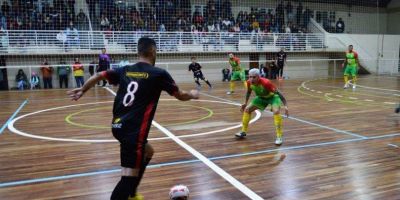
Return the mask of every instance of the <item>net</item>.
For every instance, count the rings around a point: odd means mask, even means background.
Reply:
[[[398,36],[400,30],[396,29],[400,5],[387,0],[371,1],[352,0],[272,1],[252,0],[248,1],[228,0],[155,0],[147,1],[125,0],[31,0],[9,1],[3,0],[1,4],[0,57],[0,84],[2,89],[15,88],[15,78],[19,69],[23,69],[29,78],[33,71],[42,75],[40,68],[45,58],[54,69],[52,73],[54,85],[58,87],[58,67],[72,66],[76,57],[85,68],[85,80],[95,71],[103,47],[110,58],[110,67],[120,67],[128,62],[133,63],[137,60],[136,49],[137,42],[140,37],[150,37],[156,40],[158,51],[158,66],[165,68],[180,82],[192,81],[192,75],[186,71],[192,55],[202,64],[207,78],[214,81],[222,80],[222,69],[228,66],[228,52],[232,52],[240,58],[244,68],[268,66],[275,60],[277,52],[281,49],[289,53],[284,76],[288,78],[335,77],[339,74],[344,52],[349,44],[353,44],[360,57],[363,68],[371,73],[384,74],[398,74],[400,69],[399,58],[399,48],[400,40]],[[72,69],[67,76],[74,85]]]

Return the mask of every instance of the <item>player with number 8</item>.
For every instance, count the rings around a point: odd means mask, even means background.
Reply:
[[[121,179],[112,193],[111,200],[130,199],[144,199],[141,195],[137,194],[136,190],[144,173],[146,167],[149,163],[155,151],[147,141],[148,136],[152,121],[155,114],[161,91],[165,91],[172,96],[179,100],[184,101],[198,98],[198,90],[192,90],[188,92],[180,90],[168,72],[160,68],[154,66],[156,59],[156,44],[154,40],[149,38],[140,38],[138,42],[138,48],[139,62],[133,65],[129,65],[119,68],[102,72],[93,76],[80,88],[75,89],[67,92],[73,100],[77,100],[98,82],[102,80],[108,80],[110,84],[119,85],[118,91],[114,101],[113,111],[112,132],[115,138],[120,142],[121,164],[122,168]]]

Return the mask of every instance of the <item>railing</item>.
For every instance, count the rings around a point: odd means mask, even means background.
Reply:
[[[90,51],[96,51],[105,46],[109,52],[116,53],[121,53],[136,52],[136,45],[139,38],[144,36],[152,38],[156,40],[158,47],[158,51],[163,52],[221,52],[225,51],[240,52],[248,52],[269,51],[284,48],[288,51],[314,51],[324,48],[325,40],[324,34],[306,34],[302,33],[296,34],[266,33],[258,33],[254,32],[250,33],[214,32],[118,32],[96,31],[33,31],[35,30],[23,31],[0,31],[0,37],[1,43],[0,54],[58,54],[61,52],[80,53]]]

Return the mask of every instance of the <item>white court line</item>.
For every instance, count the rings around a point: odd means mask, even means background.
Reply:
[[[168,130],[163,127],[155,121],[154,120],[151,124],[168,136],[178,144],[189,152],[201,161],[227,181],[230,183],[244,194],[251,199],[257,200],[261,200],[264,199],[251,190],[246,186],[233,177],[221,168],[207,158],[177,137],[172,133]]]
[[[399,148],[399,146],[392,144],[388,144],[388,146],[393,146],[391,147]]]
[[[365,99],[364,101],[371,102],[375,101],[370,99]]]
[[[347,97],[350,99],[355,100],[359,99],[356,97]]]
[[[344,96],[340,95],[334,95],[337,97],[342,98]]]
[[[37,111],[30,113],[25,114],[18,117],[10,121],[8,125],[8,129],[12,132],[19,135],[32,138],[46,140],[54,141],[71,142],[95,143],[100,143],[119,142],[114,139],[82,139],[60,138],[52,137],[36,135],[29,133],[24,132],[19,130],[15,128],[14,124],[18,121],[26,117],[45,112],[78,106],[91,105],[103,104],[107,103],[111,103],[114,101],[107,101],[103,102],[94,102],[81,104],[77,104],[58,107],[51,108]],[[225,128],[206,132],[177,136],[180,138],[184,138],[201,136],[219,133],[238,128],[242,126],[241,122],[240,124]],[[223,101],[201,100],[193,100],[197,102],[219,103],[228,104],[237,106],[241,104]],[[261,118],[261,112],[256,110],[256,115],[252,120],[251,118],[250,124],[254,123]],[[159,137],[155,138],[149,138],[148,141],[162,140],[171,139],[168,137]],[[162,101],[176,101],[178,100],[172,99],[159,99]]]
[[[384,104],[395,105],[397,103],[393,102],[383,102]]]
[[[381,88],[372,87],[360,85],[358,84],[356,84],[357,87],[370,89],[384,91],[399,92],[400,92],[400,90],[389,89]],[[348,83],[351,85],[354,85],[351,81],[350,79]]]
[[[172,133],[170,131],[163,127],[155,121],[152,121],[152,125],[159,129],[161,131],[190,153],[201,161],[227,181],[230,183],[244,194],[251,199],[258,200],[262,200],[263,198],[258,195],[236,179],[219,167],[214,163],[200,153],[190,146],[177,137]],[[110,92],[115,95],[115,92],[108,88],[105,88]]]
[[[316,123],[308,121],[298,118],[290,116],[287,118],[304,123],[315,126],[329,130],[339,133],[341,133],[349,135],[360,138],[367,139],[368,137],[360,135],[360,134],[353,133],[348,131],[341,130],[334,128],[323,125]],[[231,102],[236,103],[236,102],[226,99],[222,98],[212,95],[206,94],[201,92],[201,94],[207,96],[221,100]],[[263,111],[265,112],[272,113],[268,111],[267,111]]]

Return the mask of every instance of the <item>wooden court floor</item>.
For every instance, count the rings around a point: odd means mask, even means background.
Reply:
[[[384,77],[368,76],[360,78],[356,89],[342,90],[342,79],[287,80],[275,82],[287,97],[290,111],[290,118],[284,118],[284,144],[279,147],[274,145],[274,131],[272,115],[267,111],[251,117],[256,121],[250,126],[247,138],[242,140],[235,139],[234,134],[240,130],[241,114],[237,104],[243,102],[244,90],[238,82],[236,93],[230,96],[225,94],[228,83],[214,83],[214,89],[210,91],[203,86],[200,101],[177,102],[163,92],[155,120],[182,141],[214,163],[239,183],[245,185],[252,192],[264,199],[296,200],[301,199],[400,199],[400,116],[392,112],[399,101],[400,91],[400,77]],[[88,92],[84,98],[77,102],[70,101],[63,90],[49,90],[0,92],[0,200],[41,199],[108,199],[119,178],[119,144],[114,141],[109,128],[113,96],[108,90],[98,87]],[[168,199],[169,188],[176,184],[186,184],[191,192],[191,199],[201,200],[228,199],[249,199],[248,195],[226,180],[226,176],[221,176],[174,141],[156,127],[152,127],[149,140],[156,152],[138,190],[147,199]],[[180,84],[185,90],[193,88],[195,84]]]

